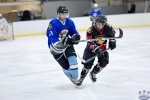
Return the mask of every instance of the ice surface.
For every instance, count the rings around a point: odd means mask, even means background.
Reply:
[[[144,27],[146,28],[141,28],[123,29],[124,33],[124,37],[117,40],[117,47],[114,51],[109,51],[110,55],[110,63],[102,72],[97,75],[98,80],[94,84],[90,81],[89,76],[87,76],[81,87],[74,86],[69,80],[62,72],[61,68],[53,58],[49,51],[47,44],[47,37],[45,36],[25,37],[21,38],[17,38],[12,42],[4,41],[0,41],[0,100],[139,100],[138,97],[139,96],[138,92],[142,90],[150,91],[150,63],[149,65],[150,59],[150,27]],[[76,46],[75,47],[77,54],[82,56],[86,44],[87,43],[83,42]],[[79,67],[80,72],[83,66],[78,58]],[[81,32],[82,39],[85,39],[85,32]]]

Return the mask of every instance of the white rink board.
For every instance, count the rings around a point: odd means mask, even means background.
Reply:
[[[141,13],[139,14],[130,14],[114,15],[110,15],[106,16],[108,17],[108,23],[109,23],[115,27],[124,27],[141,26],[150,25],[150,13]],[[48,24],[51,19],[47,20],[43,20],[31,21],[15,22],[13,24],[13,31],[15,36],[27,34],[40,34],[45,33],[48,26]],[[76,26],[77,30],[84,30],[91,26],[91,20],[90,22],[89,17],[79,17],[75,18],[71,18],[74,22]]]

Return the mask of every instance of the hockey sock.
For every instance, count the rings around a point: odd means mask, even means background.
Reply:
[[[69,57],[68,58],[69,63],[70,67],[69,73],[70,72],[73,79],[77,79],[78,77],[78,68],[76,56],[71,56]]]
[[[69,70],[67,70],[63,69],[64,74],[69,78],[71,77],[71,72],[70,74]]]
[[[70,72],[73,79],[77,79],[78,77],[78,68],[74,69],[70,69]]]

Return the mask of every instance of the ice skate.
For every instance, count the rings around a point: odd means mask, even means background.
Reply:
[[[74,84],[74,79],[71,77],[69,77],[70,81]]]
[[[89,75],[91,80],[93,83],[96,82],[97,78],[96,79],[96,75],[92,70]]]
[[[82,83],[85,77],[83,76],[82,75],[78,81],[77,85],[79,86],[83,84]]]
[[[76,79],[74,79],[74,84],[78,86],[80,86],[79,83],[80,85],[80,81]]]
[[[72,83],[78,86],[79,86],[78,83],[79,85],[79,80],[77,79],[73,79],[72,77],[68,78],[70,79]]]

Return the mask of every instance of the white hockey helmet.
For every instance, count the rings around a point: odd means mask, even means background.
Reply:
[[[98,4],[94,4],[95,9],[97,6],[98,8]]]

